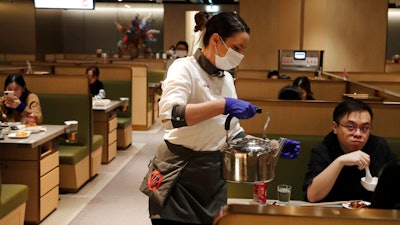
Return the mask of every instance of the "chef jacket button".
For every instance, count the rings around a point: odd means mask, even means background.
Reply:
[[[179,121],[180,121],[181,118],[180,117],[176,117],[176,120]]]

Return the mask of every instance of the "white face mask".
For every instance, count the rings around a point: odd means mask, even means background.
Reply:
[[[220,36],[221,41],[228,50],[225,56],[222,57],[217,55],[216,53],[215,59],[216,67],[223,70],[230,70],[238,66],[243,58],[245,56],[244,55],[239,53],[239,52],[234,51],[232,48],[228,48]]]
[[[182,58],[187,56],[187,51],[185,50],[176,50],[175,53],[177,57]]]

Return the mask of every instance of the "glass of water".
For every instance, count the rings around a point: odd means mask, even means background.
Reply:
[[[289,205],[290,200],[291,196],[291,189],[292,189],[291,185],[283,184],[277,186],[278,199],[278,203],[282,205]]]

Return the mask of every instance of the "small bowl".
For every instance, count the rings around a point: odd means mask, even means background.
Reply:
[[[367,190],[372,192],[375,191],[376,186],[378,182],[378,177],[373,177],[371,182],[369,183],[365,181],[365,177],[362,177],[361,179],[361,183],[363,187]]]
[[[39,126],[30,126],[32,127],[28,127],[25,129],[32,132],[30,133],[39,133],[41,131],[41,127]]]

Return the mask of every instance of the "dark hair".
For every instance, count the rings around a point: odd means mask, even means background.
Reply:
[[[291,85],[287,85],[280,90],[278,95],[278,99],[285,100],[301,100],[301,94],[300,90],[296,87]]]
[[[6,89],[9,84],[14,82],[21,86],[24,90],[21,95],[20,100],[21,102],[25,102],[27,98],[27,97],[31,92],[27,89],[25,80],[21,74],[9,74],[5,80],[4,86],[4,90],[6,90]]]
[[[184,45],[187,51],[189,47],[187,42],[185,41],[178,41],[175,46],[175,50],[178,46],[179,45]]]
[[[377,185],[375,191],[371,200],[371,208],[388,209],[400,209],[400,194],[399,190],[400,188],[399,184],[398,179],[400,172],[400,160],[396,159],[391,161],[384,165],[380,173]]]
[[[269,79],[274,76],[277,76],[279,80],[279,71],[275,70],[272,70],[268,72],[267,78]]]
[[[204,46],[207,47],[209,43],[211,36],[215,33],[219,34],[223,40],[234,35],[239,32],[245,32],[250,34],[250,29],[244,20],[240,16],[233,12],[223,12],[211,17],[211,19],[207,23],[206,30],[204,35],[203,42]]]
[[[333,121],[334,121],[339,124],[339,120],[344,116],[353,112],[369,111],[368,112],[371,117],[371,123],[373,118],[373,113],[371,108],[369,105],[358,99],[346,98],[340,103],[336,106],[333,112]]]
[[[310,79],[309,81],[308,77],[304,76],[299,76],[301,77],[297,77],[293,82],[293,85],[296,86],[300,87],[304,89],[306,91],[307,95],[313,95],[312,90],[311,92],[311,88]]]
[[[197,13],[196,13],[194,17],[195,22],[196,24],[194,28],[194,32],[196,32],[202,30],[206,25],[208,21],[211,17],[211,15],[206,12],[202,11],[201,11]]]
[[[97,76],[95,77],[99,78],[100,72],[98,67],[94,65],[92,65],[88,67],[87,68],[85,72],[86,75],[88,72],[88,71],[92,71],[94,76]]]

